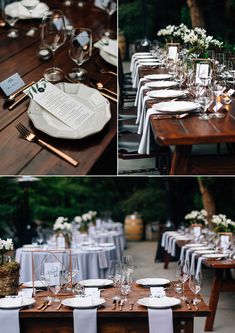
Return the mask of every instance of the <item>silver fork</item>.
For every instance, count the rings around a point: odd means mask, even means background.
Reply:
[[[19,123],[16,126],[16,128],[27,141],[32,142],[36,142],[40,144],[41,146],[45,147],[64,159],[65,160],[74,166],[76,166],[80,163],[79,162],[69,156],[51,145],[40,139],[34,134],[27,129],[23,124]]]

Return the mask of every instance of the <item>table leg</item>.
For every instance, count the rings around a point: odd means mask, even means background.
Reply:
[[[168,265],[169,265],[171,255],[166,251],[165,250],[164,257],[164,269],[168,269]]]
[[[209,304],[209,308],[211,311],[211,315],[207,317],[205,325],[205,331],[213,331],[213,327],[216,313],[219,296],[221,290],[223,274],[223,269],[216,269],[214,275],[212,287],[210,297]]]
[[[192,148],[192,145],[188,145],[184,146],[180,145],[179,146],[175,146],[175,151],[173,152],[171,168],[170,173],[170,175],[187,175],[189,172],[189,166],[190,156]]]

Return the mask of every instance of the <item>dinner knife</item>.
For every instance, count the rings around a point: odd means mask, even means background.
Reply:
[[[117,99],[107,94],[100,91],[99,91],[103,96],[117,103]]]
[[[34,84],[35,82],[36,81],[32,81],[32,82],[24,86],[18,90],[14,93],[12,94],[8,97],[8,101],[13,101],[19,94],[23,92],[23,90],[27,89],[28,88]]]
[[[19,104],[24,100],[29,97],[29,96],[25,94],[14,103],[10,106],[7,108],[11,111],[12,110]]]

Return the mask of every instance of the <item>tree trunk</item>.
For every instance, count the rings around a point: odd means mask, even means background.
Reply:
[[[191,20],[192,24],[192,28],[199,27],[204,27],[205,25],[204,17],[202,8],[198,0],[187,0],[187,2],[190,12]]]
[[[209,224],[212,216],[212,215],[216,213],[216,208],[214,199],[212,194],[206,185],[201,178],[197,178],[200,191],[201,192],[204,209],[207,211],[208,215],[208,220]]]

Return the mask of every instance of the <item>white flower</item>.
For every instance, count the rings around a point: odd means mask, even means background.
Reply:
[[[14,248],[13,242],[12,239],[8,238],[7,240],[0,239],[0,250],[4,250],[6,251],[13,250]]]
[[[82,221],[82,217],[80,216],[76,216],[75,215],[74,220],[76,223],[81,223]]]
[[[88,213],[86,213],[82,215],[82,217],[83,221],[88,222],[86,221],[90,221],[92,218],[90,214]]]
[[[4,240],[0,239],[0,250],[4,249],[3,248],[3,241]]]

